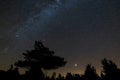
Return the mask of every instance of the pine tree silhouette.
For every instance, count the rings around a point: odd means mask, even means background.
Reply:
[[[56,79],[57,80],[65,80],[63,76],[62,76],[60,73]]]
[[[34,49],[26,52],[27,53],[23,53],[24,57],[25,60],[21,60],[16,62],[15,64],[16,66],[26,68],[30,70],[26,72],[27,79],[28,77],[29,79],[30,80],[36,80],[41,79],[41,80],[45,77],[44,76],[42,69],[48,70],[52,69],[56,69],[65,65],[66,63],[67,62],[63,60],[65,59],[54,55],[54,51],[49,50],[49,48],[45,47],[41,41],[35,41]]]
[[[67,73],[66,78],[66,80],[73,80],[73,75],[71,73]]]
[[[92,64],[88,64],[86,67],[86,68],[85,72],[83,76],[83,80],[99,80],[100,79],[97,73],[96,74],[96,69],[92,66],[90,65]]]
[[[110,60],[104,59],[102,61],[103,68],[103,72],[102,70],[101,76],[103,80],[120,80],[120,70],[115,63]]]

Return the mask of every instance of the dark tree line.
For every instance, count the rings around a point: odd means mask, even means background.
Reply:
[[[47,70],[56,69],[65,65],[66,63],[66,61],[62,58],[58,56],[56,56],[54,55],[54,51],[49,50],[49,48],[45,47],[41,41],[35,41],[34,49],[26,51],[27,52],[23,53],[24,57],[24,60],[18,60],[14,65],[10,65],[12,66],[6,71],[2,70],[0,72],[0,80],[120,80],[120,70],[115,63],[110,60],[104,59],[101,61],[103,69],[101,72],[101,75],[98,75],[95,68],[90,64],[87,65],[85,70],[84,74],[81,75],[77,74],[67,73],[66,76],[62,76],[60,73],[57,77],[55,74],[55,72],[52,76],[52,77],[47,76],[44,72],[44,70]],[[25,73],[26,74],[20,74],[19,71],[20,68],[24,68],[27,69]]]

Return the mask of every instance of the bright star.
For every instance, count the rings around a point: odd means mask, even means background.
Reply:
[[[75,67],[79,66],[77,65],[79,64],[74,64]]]

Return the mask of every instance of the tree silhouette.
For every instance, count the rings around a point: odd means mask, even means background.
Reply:
[[[79,74],[74,74],[73,77],[74,77],[73,80],[81,80],[81,78]]]
[[[117,65],[113,62],[111,60],[103,59],[102,62],[103,68],[103,72],[102,70],[101,76],[103,79],[104,80],[120,80],[120,69],[118,69]]]
[[[51,80],[55,80],[56,78],[56,73],[54,71],[51,77]]]
[[[44,75],[42,69],[48,70],[52,69],[56,69],[65,65],[66,63],[67,62],[63,60],[65,59],[54,55],[54,51],[49,50],[49,48],[45,47],[41,41],[35,41],[34,49],[26,52],[27,53],[23,53],[24,57],[25,60],[21,60],[15,63],[16,66],[26,68],[30,70],[27,72],[26,73],[27,76],[29,76],[29,79],[35,78],[33,79],[36,80],[38,79],[38,77],[42,79],[43,79]]]
[[[19,74],[20,76],[17,66],[15,69],[12,64],[11,67],[7,70],[6,74],[7,80],[11,80],[9,79],[13,80],[17,80],[21,78],[20,77]]]
[[[86,68],[85,72],[83,76],[83,80],[99,80],[99,77],[97,73],[96,74],[96,69],[92,66],[90,65],[92,64],[88,64],[86,67]]]
[[[18,68],[16,67],[14,68],[12,64],[11,66],[7,71],[1,70],[0,71],[0,80],[21,80],[20,77],[20,73],[19,75]]]
[[[64,75],[63,77],[60,73],[56,79],[57,80],[65,80],[64,77]]]
[[[66,76],[66,80],[73,80],[73,75],[71,73],[67,73]]]
[[[23,52],[24,58],[24,60],[20,60],[15,63],[15,66],[11,65],[11,66],[7,71],[1,70],[0,71],[0,79],[7,80],[120,80],[120,70],[115,63],[110,60],[104,59],[101,61],[103,69],[101,73],[101,76],[99,76],[96,72],[96,70],[93,65],[92,67],[91,64],[88,64],[86,67],[84,74],[80,75],[81,74],[73,74],[70,72],[68,73],[64,76],[63,77],[60,73],[56,78],[56,73],[53,73],[52,77],[48,76],[43,73],[43,70],[47,70],[56,69],[65,65],[66,63],[67,62],[63,60],[65,59],[54,55],[54,51],[49,50],[49,48],[45,47],[41,41],[35,41],[34,48],[31,50],[27,50],[24,54]],[[19,68],[25,68],[27,69],[26,73],[21,75],[19,72]]]

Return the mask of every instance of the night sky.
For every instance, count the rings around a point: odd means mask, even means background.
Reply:
[[[46,46],[55,51],[55,54],[59,56],[64,57],[67,62],[68,62],[66,66],[57,70],[57,72],[63,73],[63,74],[67,72],[77,73],[81,73],[84,71],[85,67],[88,63],[90,63],[98,69],[96,70],[100,73],[101,65],[100,61],[105,57],[114,61],[120,68],[120,13],[120,0],[56,0],[53,2],[54,0],[4,0],[0,0],[0,69],[8,69],[10,66],[12,64],[19,59],[23,59],[22,53],[26,51],[24,50],[29,50],[33,47],[35,39],[36,40],[42,40]]]

